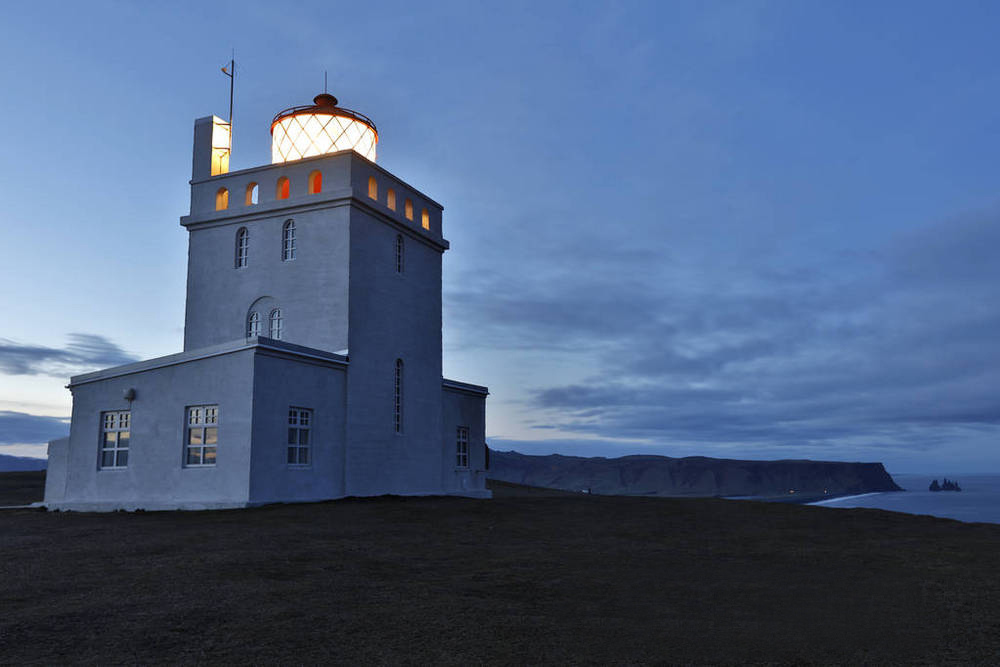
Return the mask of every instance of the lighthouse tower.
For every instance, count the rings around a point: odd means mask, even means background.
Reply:
[[[485,387],[442,379],[441,259],[449,244],[443,237],[441,204],[375,164],[379,132],[370,117],[340,106],[334,96],[321,93],[312,104],[284,109],[271,121],[271,163],[230,173],[231,125],[214,116],[195,120],[190,213],[180,219],[188,234],[187,286],[183,353],[71,378],[74,405],[70,439],[51,443],[46,502],[50,507],[98,509],[225,507],[379,494],[456,494],[486,498]]]

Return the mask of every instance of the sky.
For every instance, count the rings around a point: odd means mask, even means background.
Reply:
[[[992,2],[637,2],[352,3],[326,2],[19,3],[6,7],[0,30],[0,109],[6,119],[0,175],[6,194],[1,212],[0,453],[44,456],[46,440],[68,433],[69,375],[182,350],[187,240],[177,220],[188,211],[193,119],[228,112],[228,79],[219,71],[235,48],[237,64],[232,170],[269,163],[269,119],[284,107],[311,102],[328,71],[330,93],[379,125],[379,164],[445,205],[444,233],[452,244],[444,259],[444,374],[490,387],[487,431],[492,447],[529,453],[616,456],[626,454],[883,461],[892,472],[1000,471],[1000,53],[1000,4]]]

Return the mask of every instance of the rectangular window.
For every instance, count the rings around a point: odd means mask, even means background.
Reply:
[[[288,417],[287,460],[288,465],[297,465],[301,466],[310,464],[312,410],[293,407],[289,408]]]
[[[459,426],[457,430],[456,467],[461,468],[469,468],[469,428],[465,426]]]
[[[130,440],[130,411],[101,412],[102,426],[99,467],[102,469],[127,468]]]
[[[212,466],[216,465],[216,453],[218,438],[218,426],[219,410],[217,405],[206,405],[202,406],[192,406],[187,409],[187,423],[185,444],[185,465],[189,467]]]

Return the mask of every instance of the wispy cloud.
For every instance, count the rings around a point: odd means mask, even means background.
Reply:
[[[0,373],[11,375],[47,375],[60,376],[128,363],[138,359],[110,340],[100,335],[77,333],[71,333],[66,347],[57,348],[24,344],[0,338]]]
[[[42,416],[10,411],[0,411],[0,446],[41,444],[57,438],[69,435],[69,418]],[[5,453],[14,453],[9,451]]]

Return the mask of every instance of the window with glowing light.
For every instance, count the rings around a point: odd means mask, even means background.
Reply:
[[[413,210],[413,205],[411,199],[406,199],[404,204],[404,208],[405,216],[407,219],[412,221],[414,217]]]
[[[403,371],[403,361],[396,358],[394,372],[393,412],[394,432],[398,434],[402,433],[403,420],[402,411]]]
[[[219,410],[217,404],[187,407],[187,419],[185,452],[185,467],[191,467],[215,466],[218,441]]]
[[[294,220],[289,220],[284,223],[282,235],[282,261],[290,261],[296,259],[296,232]]]
[[[397,235],[395,245],[395,268],[397,273],[403,273],[404,267],[404,240],[402,235]]]
[[[396,192],[391,188],[387,190],[387,207],[395,212],[396,209]]]
[[[374,176],[370,176],[368,180],[368,195],[370,199],[377,200],[378,198],[378,185],[376,180]]]
[[[430,221],[429,214],[427,209],[422,209],[421,216],[421,224],[424,230],[430,230]]]
[[[250,206],[258,204],[259,189],[257,182],[252,182],[247,185],[245,195],[245,205]]]
[[[248,231],[245,227],[241,227],[238,231],[236,237],[235,268],[243,268],[247,266],[248,260]]]
[[[322,175],[320,171],[317,170],[310,173],[308,180],[308,194],[316,194],[321,192],[322,188]]]
[[[310,464],[311,435],[312,425],[312,409],[290,407],[288,413],[287,464],[291,466],[305,466]]]
[[[229,192],[227,188],[223,187],[217,190],[215,207],[216,211],[228,209],[229,205]]]
[[[283,320],[281,308],[276,308],[271,311],[269,317],[269,337],[276,340],[281,340],[283,336]]]
[[[281,200],[289,198],[290,192],[290,183],[288,177],[282,177],[278,179],[276,189],[276,199]]]
[[[102,412],[102,430],[100,448],[99,469],[127,468],[130,442],[130,411]]]
[[[254,311],[249,314],[247,322],[247,337],[256,337],[261,335],[261,327],[260,316],[257,311]]]
[[[456,468],[469,468],[469,427],[460,425],[457,429],[456,452]]]

